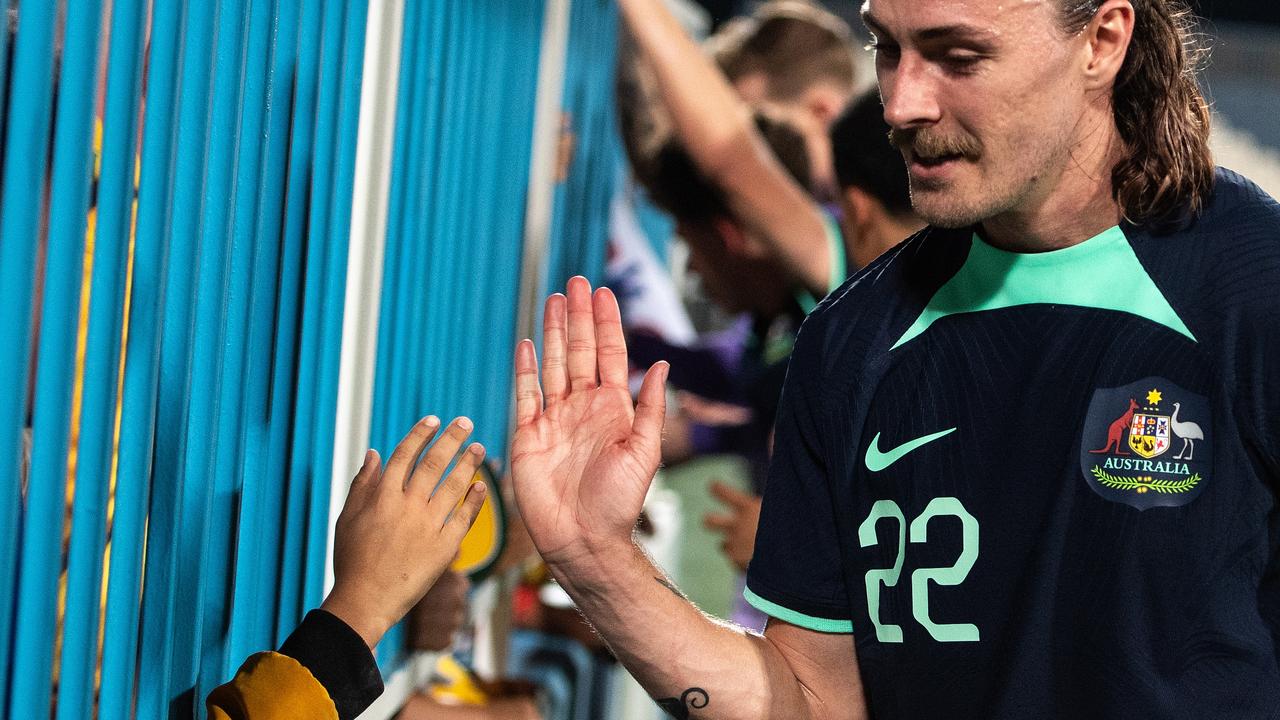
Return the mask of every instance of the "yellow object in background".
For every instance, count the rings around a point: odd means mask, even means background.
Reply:
[[[506,520],[499,483],[491,468],[486,464],[481,464],[473,480],[486,482],[488,491],[479,514],[473,526],[463,540],[457,557],[452,565],[454,571],[467,576],[474,582],[484,578],[499,558],[505,545],[506,537]]]
[[[448,704],[471,705],[486,705],[489,699],[468,669],[451,656],[445,655],[438,660],[429,692],[432,699]]]

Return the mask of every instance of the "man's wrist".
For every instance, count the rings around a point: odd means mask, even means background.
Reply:
[[[643,550],[631,539],[617,542],[583,547],[571,552],[560,553],[553,557],[544,557],[550,570],[564,588],[573,595],[586,594],[609,590],[617,586],[619,578],[625,575],[644,555]]]

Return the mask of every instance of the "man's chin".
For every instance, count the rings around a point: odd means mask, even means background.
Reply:
[[[912,202],[916,215],[931,226],[944,229],[959,229],[974,225],[983,219],[972,207],[960,202],[951,193],[933,192],[916,192],[913,187]]]

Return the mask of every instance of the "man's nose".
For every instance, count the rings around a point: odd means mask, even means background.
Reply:
[[[941,111],[934,80],[927,64],[920,58],[905,52],[896,67],[890,71],[883,73],[880,79],[884,103],[884,119],[894,129],[908,129],[931,125],[940,121]]]

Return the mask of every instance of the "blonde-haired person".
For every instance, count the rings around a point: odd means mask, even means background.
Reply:
[[[824,200],[833,196],[837,180],[832,159],[832,147],[827,137],[829,128],[857,90],[854,37],[845,21],[815,3],[802,0],[774,0],[760,5],[749,15],[732,19],[702,45],[743,101],[757,110],[765,110],[794,126],[805,137],[814,174],[813,190]]]
[[[467,418],[458,418],[442,430],[439,419],[431,415],[417,423],[399,444],[383,468],[376,452],[370,450],[354,479],[336,527],[334,542],[334,587],[319,608],[310,612],[277,651],[257,653],[246,660],[232,680],[212,691],[205,702],[210,717],[219,720],[271,720],[301,717],[352,720],[382,694],[383,685],[372,651],[387,630],[409,611],[444,573],[479,512],[486,492],[483,482],[471,482],[485,452],[482,446],[474,443],[462,450],[473,426]],[[439,482],[456,456],[457,462],[443,483]]]
[[[635,49],[635,61],[647,69],[632,86],[652,91],[671,128],[664,133],[663,122],[632,122],[627,116],[650,114],[650,110],[623,94],[624,126],[649,133],[645,140],[629,140],[640,181],[657,194],[653,155],[674,142],[685,151],[701,177],[724,197],[733,221],[764,244],[783,265],[782,282],[798,284],[813,297],[822,298],[847,277],[847,248],[836,218],[822,204],[838,197],[828,128],[854,93],[854,65],[849,31],[842,21],[819,8],[793,0],[766,4],[755,15],[729,27],[711,41],[711,55],[688,36],[662,0],[618,0],[621,15]],[[754,119],[761,113],[798,131],[808,156],[809,182],[800,184],[771,150]]]

